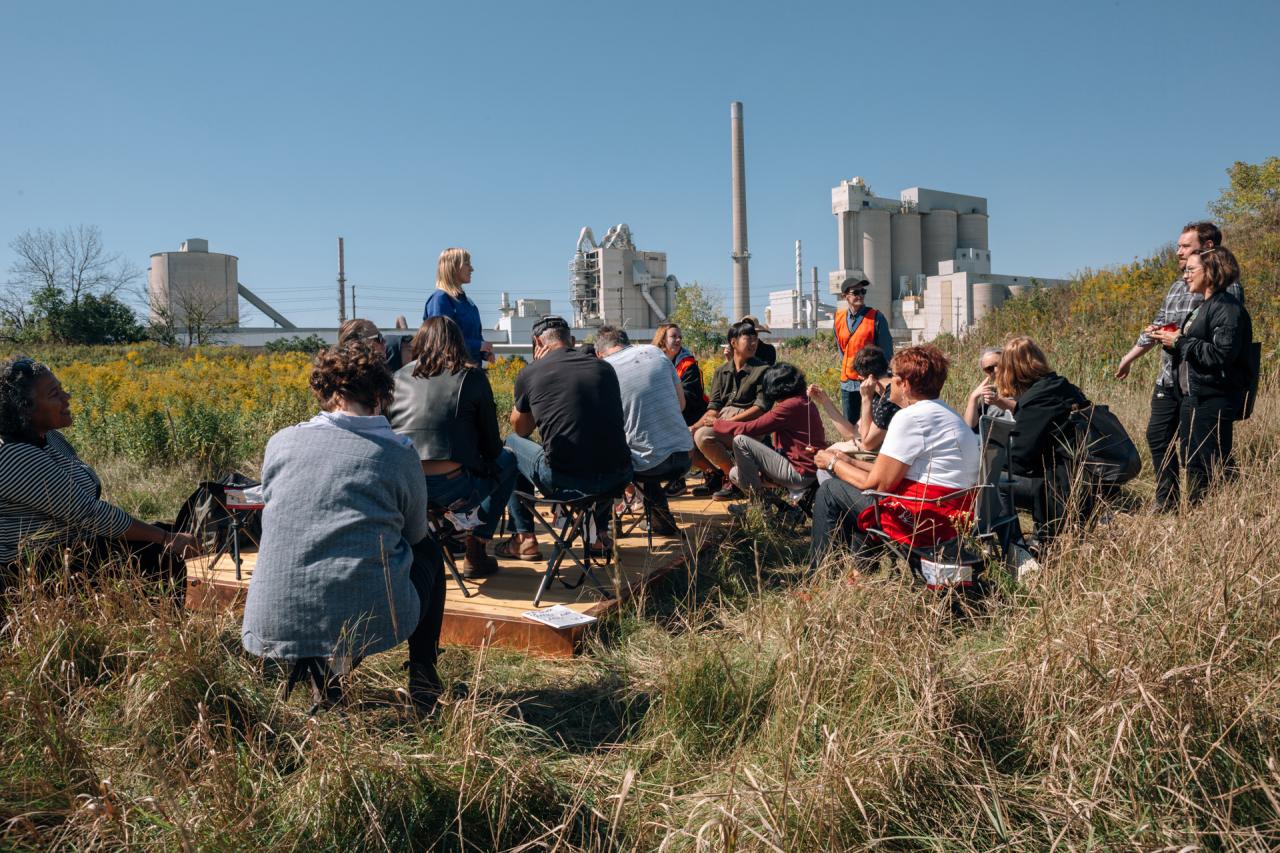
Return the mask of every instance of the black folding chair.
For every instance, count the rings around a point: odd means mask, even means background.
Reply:
[[[997,551],[998,557],[1007,564],[1014,544],[1022,544],[1022,534],[1013,495],[1010,462],[1015,423],[1011,420],[994,418],[985,415],[980,418],[979,433],[981,444],[981,457],[979,481],[987,487],[978,495],[974,505],[974,537]]]
[[[439,544],[445,564],[464,597],[470,597],[474,594],[468,589],[461,574],[457,568],[456,559],[448,546],[450,541],[458,542],[463,533],[457,530],[445,515],[447,511],[433,505],[428,505],[428,523],[430,532]]]
[[[656,484],[660,486],[671,477],[647,477],[642,473],[635,473],[634,478],[635,494],[633,498],[629,499],[622,515],[634,510],[638,500],[639,510],[630,521],[629,525],[619,516],[620,532],[622,536],[630,536],[643,521],[646,527],[646,545],[651,550],[653,546],[653,536],[654,510],[644,495],[643,487],[647,484]],[[677,525],[677,535],[683,544],[687,544],[687,534]],[[673,520],[675,513],[671,513]]]
[[[342,690],[338,675],[334,673],[326,659],[319,657],[298,658],[294,663],[287,680],[282,699],[287,701],[294,687],[306,678],[311,682],[313,704],[308,713],[313,715],[323,708],[334,706],[342,702]]]
[[[551,554],[547,561],[547,567],[533,601],[535,607],[539,606],[553,579],[558,579],[563,586],[569,589],[577,589],[590,578],[600,593],[607,594],[608,590],[598,582],[592,572],[595,566],[615,560],[621,532],[620,524],[612,506],[613,502],[624,494],[627,482],[598,494],[569,499],[554,499],[523,492],[516,492],[516,497],[530,512],[535,522],[552,540]],[[607,503],[614,535],[613,549],[604,555],[592,555],[588,526],[599,503]],[[560,569],[566,558],[582,572],[577,580],[571,583],[561,576]],[[581,542],[581,558],[574,554],[574,545]]]

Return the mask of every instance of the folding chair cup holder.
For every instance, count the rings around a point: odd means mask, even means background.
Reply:
[[[551,554],[547,561],[547,567],[533,601],[535,607],[541,606],[541,600],[554,580],[558,580],[567,589],[578,589],[589,579],[599,594],[608,596],[609,592],[595,577],[593,570],[596,566],[615,562],[617,544],[622,534],[620,521],[613,509],[613,502],[624,495],[626,483],[613,489],[596,494],[569,499],[554,499],[516,491],[516,498],[530,511],[536,526],[549,536],[552,542]],[[598,503],[609,503],[615,546],[603,554],[592,554],[588,528]],[[581,572],[576,581],[570,583],[560,572],[566,558]],[[574,553],[574,545],[581,541],[581,557]]]

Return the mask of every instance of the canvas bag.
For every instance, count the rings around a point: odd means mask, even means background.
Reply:
[[[227,543],[231,527],[231,515],[225,504],[227,489],[259,486],[259,482],[238,473],[233,472],[213,481],[201,482],[180,508],[175,525],[176,530],[189,533],[194,536],[204,553],[214,553]],[[261,513],[253,512],[242,515],[242,522],[239,535],[241,548],[248,546],[261,539]]]

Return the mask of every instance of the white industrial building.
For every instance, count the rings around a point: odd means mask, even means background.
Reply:
[[[655,328],[666,320],[675,305],[675,293],[679,285],[675,277],[667,275],[666,253],[637,250],[627,224],[619,224],[610,229],[598,246],[590,227],[581,230],[574,256],[569,264],[570,298],[573,314],[571,323],[576,329],[612,325],[630,329]]]
[[[987,199],[917,187],[902,190],[898,199],[876,197],[864,181],[856,176],[832,189],[832,213],[837,217],[838,268],[829,273],[829,290],[838,302],[841,283],[849,276],[861,276],[872,283],[865,300],[869,306],[887,315],[896,341],[922,343],[945,333],[960,335],[992,309],[1036,284],[1049,287],[1064,284],[1064,280],[992,274],[988,234]]]

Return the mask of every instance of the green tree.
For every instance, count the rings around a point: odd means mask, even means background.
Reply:
[[[668,320],[680,326],[686,345],[692,349],[702,350],[723,345],[728,322],[723,312],[723,306],[718,296],[705,290],[698,282],[692,281],[676,290],[675,306]]]

